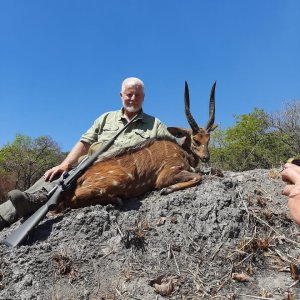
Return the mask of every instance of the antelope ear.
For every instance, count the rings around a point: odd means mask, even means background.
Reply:
[[[211,131],[215,130],[218,126],[219,125],[214,124],[209,131],[211,132]]]
[[[174,136],[178,138],[181,138],[191,136],[191,130],[189,129],[174,127],[167,127],[167,130]]]
[[[184,144],[186,140],[186,137],[181,137],[183,138],[176,138],[176,140],[177,144],[178,144],[182,147]]]

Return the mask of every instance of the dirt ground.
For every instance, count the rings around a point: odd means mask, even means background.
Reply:
[[[203,183],[196,187],[162,196],[158,191],[152,192],[139,199],[129,199],[121,209],[110,206],[96,206],[67,211],[63,216],[47,216],[34,230],[24,246],[9,248],[1,243],[0,250],[0,299],[60,299],[120,300],[125,299],[156,300],[169,299],[300,299],[299,269],[300,263],[300,244],[299,229],[290,218],[287,209],[287,199],[281,195],[283,184],[276,170],[255,170],[239,173],[225,172],[223,177],[209,174],[204,176]],[[13,229],[18,227],[19,222],[0,232],[0,240],[4,239]]]

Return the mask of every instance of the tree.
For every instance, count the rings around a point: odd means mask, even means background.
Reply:
[[[0,204],[6,201],[7,193],[9,191],[15,188],[16,184],[16,179],[14,175],[13,174],[9,174],[0,171]]]
[[[14,174],[16,178],[16,188],[23,190],[28,188],[43,175],[44,172],[51,167],[60,163],[63,159],[65,155],[61,151],[58,145],[48,136],[41,136],[35,139],[19,134],[18,134],[12,144],[7,144],[0,149],[0,169],[7,174]]]
[[[281,111],[269,114],[268,117],[269,126],[279,131],[285,138],[285,142],[292,148],[295,153],[300,153],[300,102],[296,100],[291,102],[285,102],[283,111]]]
[[[259,168],[269,168],[278,166],[295,154],[292,148],[288,145],[286,141],[289,137],[289,134],[284,134],[277,130],[270,128],[268,116],[263,110],[255,108],[252,113],[239,116],[235,116],[236,124],[232,127],[230,127],[224,131],[218,132],[212,136],[212,140],[216,139],[217,143],[214,140],[213,145],[217,145],[217,147],[213,147],[211,151],[213,164],[218,167],[224,169],[236,171],[241,171]]]

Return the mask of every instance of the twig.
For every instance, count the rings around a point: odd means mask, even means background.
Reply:
[[[93,263],[94,271],[97,277],[97,284],[95,288],[94,287],[93,292],[95,289],[95,294],[97,295],[100,289],[101,284],[100,281],[99,273],[96,263]]]
[[[249,258],[255,254],[253,253],[250,254],[237,264],[236,267],[240,265]]]
[[[205,295],[210,296],[210,295],[211,294],[207,293],[206,288],[207,284],[202,280],[201,279],[199,275],[199,271],[198,266],[197,264],[197,272],[196,274],[191,271],[192,270],[186,270],[193,275],[194,279],[194,281],[197,287],[197,283],[199,286],[199,282],[202,288],[202,291]]]
[[[217,292],[219,292],[224,286],[228,281],[229,280],[230,280],[232,276],[232,272],[234,267],[233,261],[229,259],[228,260],[230,261],[231,265],[230,271],[222,278],[226,278],[225,279],[222,284],[218,287]]]
[[[113,253],[115,252],[112,250],[110,252],[106,254],[99,258],[100,259],[102,259],[108,256]]]
[[[168,244],[168,248],[167,252],[168,254],[167,255],[168,259],[170,259],[171,253],[171,244]]]
[[[115,289],[117,293],[118,293],[121,298],[122,296],[122,295],[118,289],[116,287]]]
[[[200,244],[197,244],[189,235],[188,237],[197,247],[196,251],[198,251],[198,250],[202,248],[198,245]]]
[[[269,298],[256,296],[245,294],[238,294],[238,296],[243,296],[255,299],[270,300],[275,300],[275,298]]]
[[[220,250],[224,243],[223,241],[221,244],[220,242],[220,244],[213,255],[211,259],[212,261],[214,258]]]
[[[292,262],[283,256],[283,254],[278,251],[280,250],[275,249],[274,250],[277,254],[282,260],[287,262],[291,264]]]
[[[116,225],[118,230],[121,237],[123,238],[124,236],[117,222],[116,221]]]
[[[248,220],[250,216],[250,213],[246,204],[239,190],[237,190],[240,198],[241,199],[246,211],[248,214]]]
[[[249,254],[243,250],[246,248],[247,244],[248,245],[253,241],[256,235],[256,225],[254,228],[253,234],[249,241],[245,244],[241,246],[241,249],[236,249],[232,254],[227,257],[229,260],[235,253],[236,252],[240,254]]]
[[[178,275],[181,276],[181,273],[177,263],[177,261],[173,250],[170,248],[171,251],[175,262],[176,268],[177,266]]]
[[[289,289],[294,286],[298,283],[299,283],[299,280],[297,280],[287,288]]]

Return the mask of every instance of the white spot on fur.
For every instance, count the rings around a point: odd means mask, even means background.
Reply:
[[[174,155],[173,153],[173,157],[177,157],[177,156],[176,152]]]
[[[119,182],[115,180],[113,180],[112,183],[113,186],[118,186],[119,184]]]
[[[105,189],[99,189],[98,192],[99,195],[103,195],[106,191]]]
[[[151,149],[146,148],[145,150],[147,151],[150,157],[151,162],[153,165],[153,159],[152,154],[150,150]]]
[[[134,177],[131,173],[127,173],[128,177],[133,180],[134,178]]]
[[[113,172],[115,171],[111,170],[107,172],[110,174],[115,173]]]

